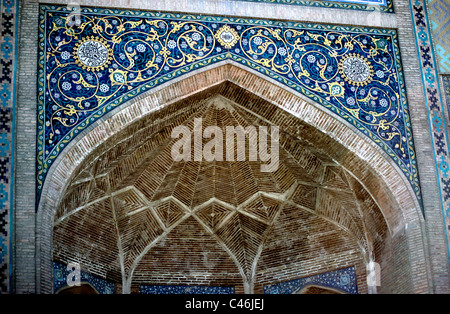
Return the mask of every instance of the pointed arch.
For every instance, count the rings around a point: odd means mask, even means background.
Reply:
[[[110,112],[81,133],[68,145],[55,161],[47,177],[38,206],[38,229],[37,234],[38,250],[38,279],[41,293],[51,292],[51,268],[52,234],[55,212],[67,186],[79,166],[104,142],[115,137],[120,137],[121,132],[143,118],[186,98],[227,82],[244,91],[248,99],[262,99],[302,121],[302,127],[317,130],[310,139],[318,149],[325,150],[335,147],[327,152],[335,162],[344,168],[353,179],[365,188],[380,208],[387,223],[391,237],[403,230],[407,224],[422,221],[420,205],[411,186],[397,165],[374,143],[354,127],[333,113],[324,111],[325,109],[299,93],[284,86],[255,71],[244,67],[230,60],[200,69],[159,86],[133,99]],[[233,98],[233,90],[230,90],[228,97]],[[423,254],[423,248],[418,247],[419,254]]]

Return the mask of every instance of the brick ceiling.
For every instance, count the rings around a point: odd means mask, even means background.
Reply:
[[[294,117],[228,82],[208,89],[143,118],[109,141],[105,142],[81,164],[65,194],[56,214],[54,230],[54,259],[62,261],[77,260],[92,273],[120,282],[122,276],[132,276],[136,282],[148,282],[157,275],[191,273],[214,273],[217,277],[250,279],[267,269],[308,258],[317,253],[326,254],[350,246],[363,256],[376,251],[388,232],[386,224],[379,209],[367,191],[345,170],[314,145],[315,131]],[[214,125],[224,128],[229,125],[275,125],[280,127],[279,168],[273,172],[260,172],[261,161],[174,161],[170,153],[175,139],[170,138],[172,129],[180,124],[192,127],[194,118],[203,118],[203,128]]]

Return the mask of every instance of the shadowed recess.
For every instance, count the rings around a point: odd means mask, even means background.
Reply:
[[[385,255],[386,246],[377,245],[389,239],[390,233],[384,217],[370,193],[318,145],[318,130],[299,123],[298,119],[282,110],[255,97],[238,97],[246,92],[229,82],[225,82],[166,107],[131,124],[116,136],[104,142],[81,163],[74,174],[55,215],[54,226],[53,259],[63,264],[75,260],[101,278],[113,278],[127,287],[124,291],[137,291],[144,286],[172,285],[227,286],[242,292],[262,291],[263,286],[290,276],[290,272],[279,274],[280,267],[291,267],[292,272],[302,276],[309,272],[301,266],[314,264],[323,272],[333,270],[337,265],[354,266],[365,273],[364,260]],[[195,143],[191,142],[190,160],[175,161],[171,155],[171,148],[178,138],[172,138],[172,129],[181,125],[193,131],[195,119],[202,118],[202,130],[215,125],[226,134],[226,126],[279,126],[279,163],[271,172],[261,172],[261,165],[268,163],[260,160],[194,160]],[[244,154],[249,155],[251,137],[246,136]],[[233,145],[233,155],[238,156],[238,145]],[[202,138],[203,148],[212,139]],[[223,148],[227,144],[223,137]]]

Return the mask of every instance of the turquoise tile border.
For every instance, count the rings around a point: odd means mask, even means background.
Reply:
[[[234,287],[226,286],[201,286],[179,285],[140,285],[140,294],[201,294],[234,294],[235,291]]]
[[[428,15],[430,23],[431,32],[433,37],[433,45],[437,62],[438,69],[440,74],[450,74],[450,2],[447,0],[428,0],[427,4],[428,8]]]
[[[14,129],[16,98],[17,51],[18,29],[18,19],[19,5],[18,1],[10,0],[0,2],[0,24],[1,22],[0,33],[0,293],[12,293],[13,289],[13,244],[14,220],[13,205],[14,155]]]
[[[330,288],[344,293],[353,294],[358,294],[358,289],[357,284],[355,266],[319,274],[278,283],[270,285],[264,286],[264,294],[295,294],[300,292],[304,288],[310,286],[316,286],[326,288]]]
[[[368,10],[372,11],[377,10],[381,12],[390,13],[394,13],[393,0],[338,0],[332,1],[310,0],[233,0],[236,1],[244,1],[277,4],[295,5],[316,7],[325,8],[331,8],[351,10]]]

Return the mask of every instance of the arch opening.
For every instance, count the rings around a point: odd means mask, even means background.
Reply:
[[[312,247],[302,258],[315,251],[319,259],[333,248],[355,252],[355,258],[347,260],[345,265],[358,264],[359,283],[364,284],[366,272],[365,264],[382,259],[391,252],[390,241],[409,219],[417,219],[418,208],[410,188],[397,170],[382,153],[346,125],[289,91],[239,67],[229,64],[207,70],[168,85],[130,104],[90,130],[63,155],[54,173],[66,172],[63,177],[46,183],[46,190],[40,207],[40,216],[52,222],[51,243],[46,243],[55,250],[52,256],[41,256],[42,260],[72,258],[65,243],[70,232],[80,232],[78,252],[88,256],[94,251],[101,256],[109,274],[114,273],[117,281],[128,287],[124,292],[130,292],[134,283],[150,281],[143,274],[148,273],[144,266],[158,244],[190,219],[221,246],[220,254],[232,260],[242,279],[241,292],[254,292],[262,284],[264,275],[292,259],[287,242],[283,243],[286,256],[276,259],[271,252],[291,235],[280,232],[288,226],[294,230],[304,221],[317,220],[305,227],[307,232],[312,225],[329,226],[328,234],[309,238],[298,237],[297,241]],[[205,163],[193,161],[178,165],[170,160],[171,130],[182,123],[192,127],[195,115],[203,117],[204,127],[219,125],[223,131],[225,123],[279,127],[280,163],[273,173],[265,174],[257,170],[261,163],[216,161]],[[86,238],[86,231],[95,230],[89,237],[97,239],[101,249],[93,250]],[[326,246],[320,237],[332,237],[334,233],[341,242]],[[232,238],[237,226],[245,226],[238,229],[239,239]],[[244,173],[251,173],[252,180],[246,182]],[[150,101],[157,110],[148,110]],[[80,152],[80,147],[91,146],[84,152]],[[197,190],[189,191],[189,186],[198,186]],[[50,195],[58,197],[53,204]],[[293,264],[301,265],[301,260],[295,260]],[[179,101],[167,101],[168,97]],[[177,91],[178,97],[170,93]]]

